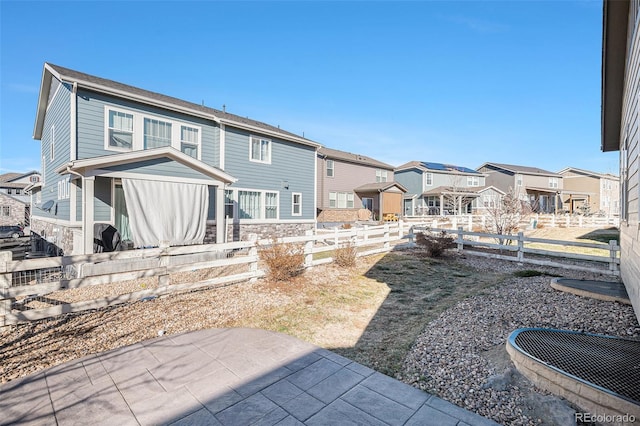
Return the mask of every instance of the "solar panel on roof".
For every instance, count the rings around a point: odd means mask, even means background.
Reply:
[[[446,171],[447,169],[444,164],[438,163],[426,162],[422,162],[422,165],[427,168],[433,170],[441,170]]]

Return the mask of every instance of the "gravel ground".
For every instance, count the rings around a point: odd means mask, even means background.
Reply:
[[[559,425],[575,424],[574,411],[578,409],[567,402],[535,387],[514,368],[505,349],[506,340],[511,332],[522,327],[549,327],[611,335],[640,340],[640,327],[631,306],[581,297],[555,290],[550,287],[551,276],[528,277],[530,278],[509,278],[499,287],[463,301],[444,312],[419,336],[404,363],[403,373],[397,377],[403,381],[502,424],[513,425],[536,425],[540,424]],[[479,270],[511,272],[523,268],[514,263],[470,256],[459,260]],[[530,266],[526,268],[578,279],[612,280],[610,276],[589,273]]]

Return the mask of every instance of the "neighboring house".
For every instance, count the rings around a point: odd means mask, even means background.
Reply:
[[[406,189],[401,185],[394,181],[394,175],[393,166],[365,156],[323,147],[318,149],[317,159],[318,179],[317,198],[318,214],[318,222],[345,222],[357,220],[357,210],[366,209],[372,213],[372,218],[376,220],[400,216],[402,212],[402,196]]]
[[[609,216],[617,216],[619,213],[619,177],[611,174],[602,174],[572,167],[568,167],[558,172],[563,178],[563,189],[561,193],[562,204],[564,209],[571,213],[586,213],[599,214]]]
[[[12,225],[21,224],[28,227],[30,223],[30,195],[27,188],[40,180],[40,174],[36,171],[32,171],[27,173],[7,173],[0,175],[0,225]]]
[[[486,162],[476,169],[486,175],[486,183],[515,196],[521,200],[529,203],[533,211],[543,213],[554,213],[562,208],[559,196],[563,189],[563,182],[562,175],[534,167]]]
[[[411,161],[396,168],[394,175],[396,180],[408,189],[405,195],[403,210],[405,215],[409,216],[418,215],[431,215],[462,214],[471,213],[474,207],[478,206],[479,191],[486,186],[485,177],[482,173],[468,168],[454,165],[430,162]]]
[[[315,227],[315,167],[317,143],[267,124],[218,110],[47,63],[44,64],[33,137],[42,142],[42,185],[35,188],[37,202],[32,210],[33,220],[32,229],[67,253],[93,253],[95,224],[109,224],[117,228],[127,245],[137,247],[208,243],[244,239],[251,233],[261,236],[296,235]]]
[[[472,209],[472,213],[482,214],[488,212],[498,212],[501,207],[502,201],[506,193],[503,191],[493,186],[484,186],[477,190],[478,198],[474,199]]]
[[[640,71],[640,0],[626,1],[615,1],[605,0],[603,10],[602,91],[602,138],[601,147],[604,152],[620,150],[620,185],[621,189],[620,210],[620,243],[621,247],[620,262],[621,277],[624,283],[637,316],[640,322],[640,158],[638,154],[640,147]]]

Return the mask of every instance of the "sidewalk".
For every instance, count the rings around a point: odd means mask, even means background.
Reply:
[[[49,425],[84,424],[153,425],[160,424],[183,425],[411,425],[492,425],[496,423],[333,353],[287,335],[258,329],[212,329],[158,338],[62,364],[39,373],[0,386],[0,424]]]

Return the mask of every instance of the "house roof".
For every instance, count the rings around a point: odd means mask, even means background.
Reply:
[[[483,175],[482,173],[476,170],[461,166],[454,165],[450,164],[431,162],[419,161],[410,161],[396,168],[396,171],[409,169],[416,168],[422,171],[435,172],[439,172],[444,173],[453,172],[458,174],[471,175]]]
[[[604,174],[591,171],[577,168],[573,167],[567,167],[557,172],[562,175],[566,173],[572,172],[598,178],[603,178],[607,179],[618,180],[619,176],[607,173],[608,174]]]
[[[232,183],[237,181],[237,179],[225,172],[215,167],[210,166],[181,152],[171,147],[163,147],[159,148],[108,155],[86,159],[72,161],[65,164],[56,169],[56,173],[63,174],[73,171],[83,174],[90,170],[124,164],[128,164],[136,162],[161,158],[168,158],[185,165],[206,175],[213,179],[228,183]]]
[[[365,184],[361,186],[353,189],[356,192],[383,192],[395,186],[403,192],[407,192],[407,189],[402,185],[396,182],[380,182]]]
[[[23,176],[23,174],[19,173],[13,173],[12,172],[8,173],[0,174],[0,182],[9,182]]]
[[[533,175],[539,175],[557,177],[562,177],[560,174],[542,169],[535,167],[524,166],[507,164],[499,163],[487,162],[483,164],[477,169],[480,169],[486,166],[491,166],[515,173]]]
[[[627,34],[629,14],[629,1],[620,1],[604,0],[603,5],[602,67],[601,71],[602,79],[601,88],[602,92],[601,111],[601,149],[606,152],[618,150],[620,146],[621,124],[627,50]]]
[[[473,187],[455,188],[451,186],[438,186],[422,193],[422,195],[430,196],[439,195],[462,195],[474,197],[478,197],[479,187]]]
[[[45,63],[42,78],[38,103],[38,107],[34,129],[34,139],[41,139],[51,79],[55,77],[59,80],[77,85],[78,87],[162,108],[212,120],[219,123],[262,133],[313,147],[319,147],[320,144],[295,134],[265,123],[187,101],[121,83],[111,80],[87,74],[49,63]]]
[[[393,170],[394,167],[386,163],[384,163],[367,156],[328,148],[322,147],[318,149],[318,155],[331,159],[349,162],[352,163],[365,165],[389,170]]]

